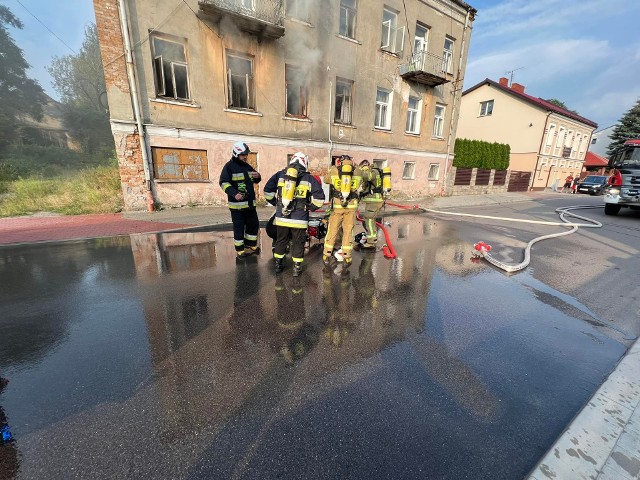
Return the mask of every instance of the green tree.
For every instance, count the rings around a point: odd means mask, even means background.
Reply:
[[[609,145],[607,151],[607,155],[610,155],[627,140],[632,139],[640,138],[640,98],[631,109],[623,115],[609,137],[612,141]]]
[[[105,147],[113,148],[113,139],[110,128],[105,82],[96,24],[89,24],[85,30],[85,37],[79,53],[60,57],[54,57],[51,64],[47,69],[52,76],[54,88],[60,95],[63,108],[63,123],[73,137],[79,142],[85,152],[92,153]]]
[[[564,102],[554,98],[544,100],[556,106],[571,112],[577,115],[579,115],[577,111],[569,109]]]
[[[20,117],[28,115],[38,120],[42,117],[43,106],[46,100],[43,90],[37,81],[27,77],[26,72],[29,66],[24,57],[23,51],[18,47],[8,31],[8,26],[20,29],[24,28],[22,22],[16,17],[11,12],[6,6],[0,5],[0,140],[0,146],[5,146],[14,140],[18,131]]]

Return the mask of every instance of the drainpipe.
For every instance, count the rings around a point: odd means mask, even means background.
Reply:
[[[332,158],[333,144],[331,136],[331,132],[332,122],[331,123],[332,115],[332,81],[330,81],[329,101],[328,122],[328,130],[329,152],[329,165],[331,165]]]
[[[453,99],[452,102],[452,108],[450,122],[450,126],[448,134],[446,163],[445,170],[445,180],[447,177],[450,169],[449,160],[451,153],[452,134],[454,125],[457,90],[457,84],[452,92]],[[458,64],[457,79],[459,82],[460,78],[461,67],[466,41],[466,37],[465,35],[469,27],[470,10],[467,10],[463,32],[459,61]]]
[[[147,149],[148,143],[146,137],[146,131],[143,124],[140,106],[140,100],[135,72],[135,68],[129,28],[129,22],[126,5],[126,0],[118,0],[118,4],[121,18],[121,26],[126,56],[127,74],[135,120],[139,135],[143,166],[145,178],[145,184],[147,191],[148,211],[154,211],[154,201],[152,189],[151,180],[148,150]]]
[[[542,154],[542,148],[545,136],[545,132],[547,131],[548,122],[550,115],[554,112],[550,111],[547,114],[543,131],[537,157],[536,166],[534,172],[534,177],[531,182],[529,189],[532,191],[538,171],[540,161],[540,157]],[[548,185],[545,185],[543,189],[545,189]],[[548,178],[546,183],[548,184]],[[551,165],[550,168],[551,170]]]

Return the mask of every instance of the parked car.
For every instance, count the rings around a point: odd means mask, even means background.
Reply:
[[[608,176],[600,175],[591,175],[586,177],[577,185],[577,189],[578,193],[587,193],[593,195],[599,195],[604,194],[604,191],[608,184]]]

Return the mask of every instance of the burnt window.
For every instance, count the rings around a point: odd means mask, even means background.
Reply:
[[[302,69],[289,65],[285,65],[286,100],[286,114],[290,116],[301,117],[307,117],[308,103],[308,91],[306,83],[306,75]]]
[[[228,105],[229,108],[255,110],[254,80],[253,75],[253,58],[233,53],[227,52],[227,71]]]
[[[207,153],[205,150],[196,150],[172,148],[152,147],[152,154],[154,178],[166,180],[209,180]]]
[[[172,98],[178,100],[191,100],[189,85],[188,64],[187,65],[185,42],[181,40],[162,38],[156,35],[152,35],[151,40],[153,59],[153,65],[156,95],[160,97]]]

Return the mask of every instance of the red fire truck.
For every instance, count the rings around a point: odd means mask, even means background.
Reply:
[[[640,209],[640,139],[627,140],[622,146],[612,154],[609,161],[609,168],[615,169],[610,180],[610,185],[604,197],[606,215],[617,215],[622,207],[636,209]]]

